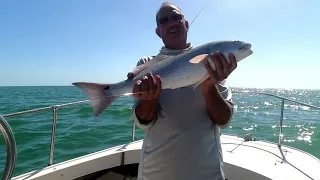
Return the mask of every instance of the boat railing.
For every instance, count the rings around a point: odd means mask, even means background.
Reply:
[[[11,179],[15,167],[16,155],[16,145],[14,136],[12,131],[9,125],[6,120],[6,119],[14,117],[21,116],[27,114],[36,113],[45,111],[52,110],[53,114],[53,119],[51,136],[51,140],[49,158],[48,166],[52,165],[53,163],[54,146],[56,130],[56,126],[58,118],[58,109],[66,107],[75,106],[87,103],[89,103],[89,100],[83,100],[85,101],[80,101],[63,104],[50,106],[46,107],[29,110],[8,114],[2,116],[0,115],[0,129],[5,139],[7,150],[7,158],[6,165],[4,171],[3,178],[4,180]],[[286,161],[283,153],[281,147],[281,137],[283,136],[282,131],[283,118],[284,108],[284,102],[287,101],[295,103],[301,105],[306,106],[313,109],[320,110],[320,107],[304,103],[291,99],[272,94],[260,92],[252,91],[233,91],[233,93],[238,94],[238,93],[245,94],[252,94],[269,96],[277,98],[281,100],[280,123],[279,135],[278,146],[284,161]],[[134,121],[133,121],[131,142],[135,140],[135,125]]]
[[[316,110],[320,110],[320,107],[308,104],[291,99],[287,98],[281,96],[268,93],[259,92],[253,91],[232,91],[232,93],[250,94],[261,95],[263,95],[277,98],[281,100],[281,106],[280,115],[279,128],[278,143],[277,145],[281,154],[283,162],[287,162],[282,150],[281,146],[281,139],[283,136],[283,127],[284,111],[285,103],[283,102],[287,101],[291,102],[308,107]]]

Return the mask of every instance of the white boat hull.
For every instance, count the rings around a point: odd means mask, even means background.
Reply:
[[[320,173],[316,170],[320,168],[320,160],[313,156],[305,152],[291,147],[281,146],[287,162],[283,161],[282,157],[277,144],[263,141],[244,141],[244,139],[231,135],[221,134],[221,140],[223,153],[225,174],[228,180],[249,180],[247,179],[264,180],[272,179],[275,180],[289,180],[320,179]],[[79,180],[94,179],[103,180],[114,179],[124,179],[124,175],[111,169],[116,167],[125,168],[125,171],[131,171],[136,175],[142,144],[142,140],[114,147],[56,164],[12,178],[12,180],[24,180],[28,179],[39,180],[66,180],[75,179]],[[102,170],[112,170],[108,172]],[[136,177],[131,178],[135,179]]]

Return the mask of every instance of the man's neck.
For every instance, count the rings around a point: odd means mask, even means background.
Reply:
[[[179,50],[188,48],[190,45],[190,43],[184,43],[184,44],[173,46],[165,45],[166,48],[174,50]]]
[[[178,48],[172,49],[174,48],[169,48],[165,46],[162,47],[159,53],[159,55],[176,55],[187,51],[192,48],[192,44],[191,43],[187,43],[185,47],[187,48]]]

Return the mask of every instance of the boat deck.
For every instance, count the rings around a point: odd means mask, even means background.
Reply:
[[[282,145],[282,149],[286,162],[283,159],[280,151],[277,144],[269,142],[263,141],[246,141],[244,142],[242,138],[230,136],[222,136],[222,145],[224,158],[224,162],[230,165],[225,165],[226,169],[225,169],[228,179],[246,179],[247,175],[243,172],[236,173],[232,170],[231,166],[236,166],[244,168],[246,173],[249,170],[264,176],[268,179],[279,180],[289,180],[297,179],[301,180],[306,179],[320,179],[320,173],[315,170],[320,168],[320,160],[313,156],[307,153],[297,149],[291,147],[287,147]]]

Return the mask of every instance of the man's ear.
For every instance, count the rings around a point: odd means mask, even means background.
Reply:
[[[161,38],[160,30],[158,26],[155,30],[155,31],[159,38],[160,37]]]
[[[189,29],[189,24],[187,20],[185,20],[185,26],[188,31]]]

